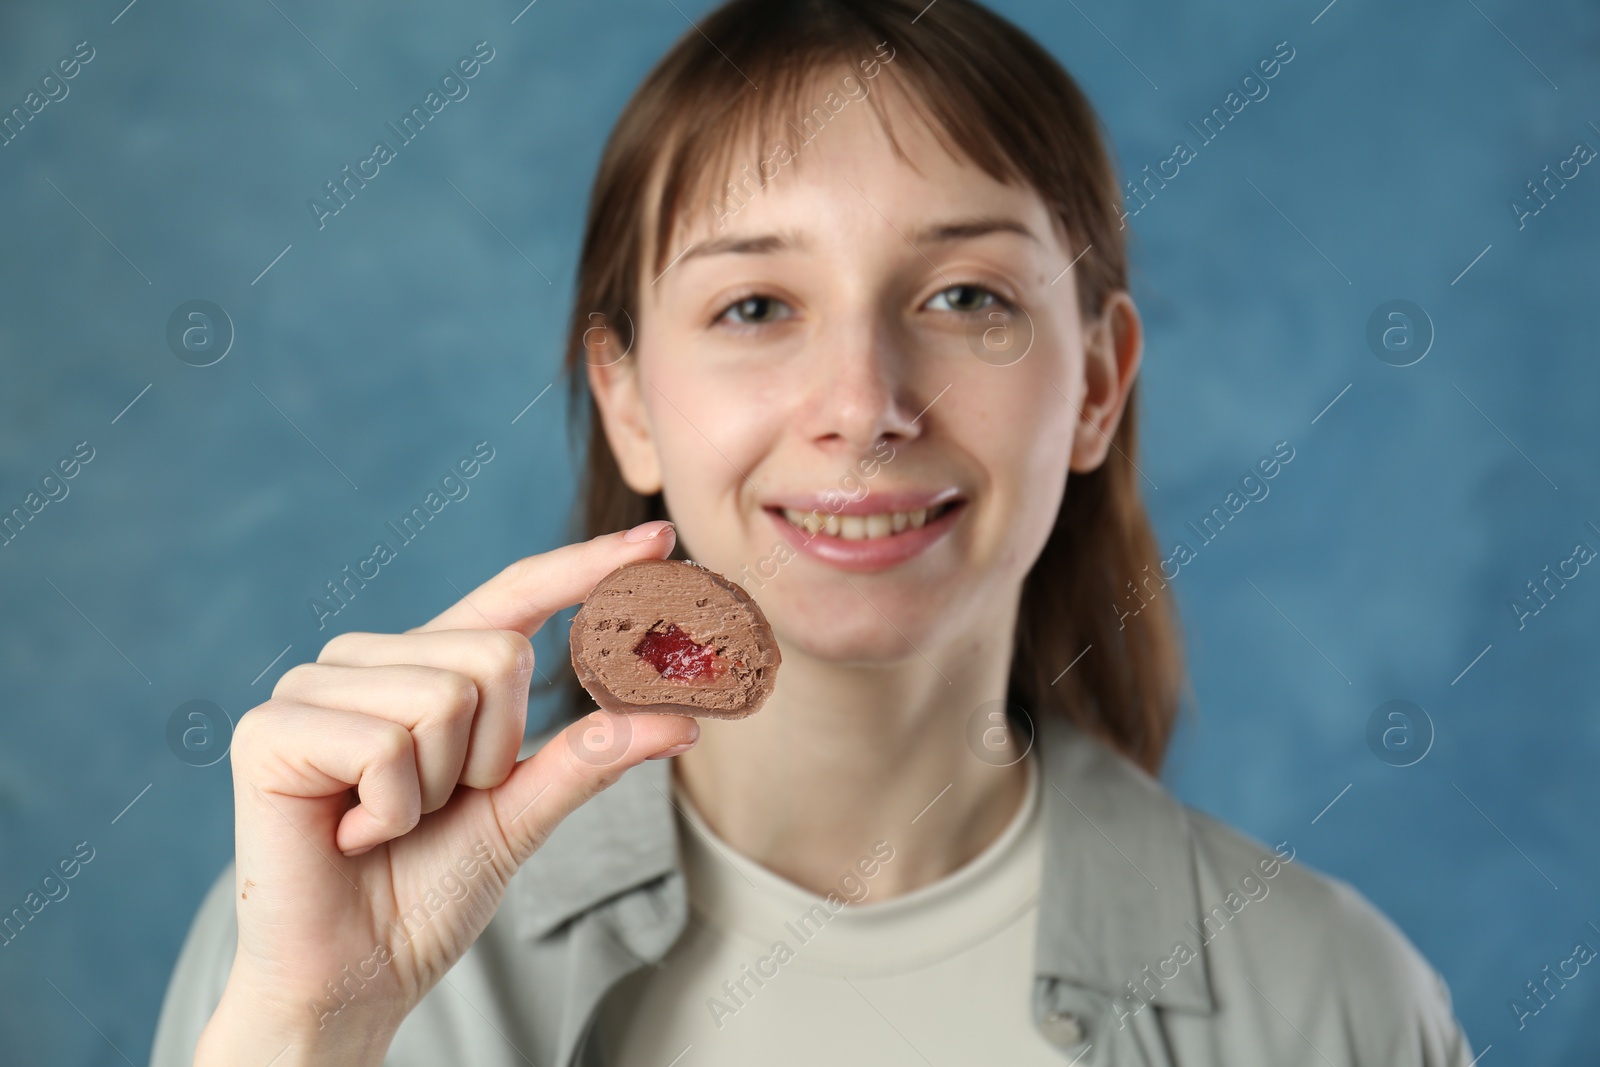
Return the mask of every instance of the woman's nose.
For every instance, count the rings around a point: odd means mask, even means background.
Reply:
[[[801,419],[802,433],[817,443],[862,452],[871,449],[880,438],[908,438],[918,434],[918,413],[910,364],[884,324],[857,320],[821,332],[812,340],[817,350],[807,356]]]

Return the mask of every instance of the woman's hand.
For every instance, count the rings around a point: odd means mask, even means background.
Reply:
[[[397,1026],[478,937],[497,909],[511,876],[567,814],[643,760],[693,743],[699,726],[683,715],[633,715],[627,751],[585,758],[584,734],[602,724],[593,717],[574,724],[519,764],[534,658],[529,638],[558,610],[581,601],[603,576],[628,561],[669,555],[676,536],[668,524],[648,524],[629,534],[611,534],[518,561],[430,622],[401,634],[346,633],[329,641],[315,661],[287,671],[268,700],[242,717],[231,745],[236,817],[238,948],[225,992],[198,1045],[195,1064],[380,1063]]]

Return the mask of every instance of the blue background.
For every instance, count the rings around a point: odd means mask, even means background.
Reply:
[[[688,25],[667,0],[536,3],[473,2],[406,11],[318,4],[117,1],[0,12],[0,108],[9,110],[82,39],[96,56],[0,155],[0,508],[9,510],[81,439],[96,456],[0,555],[0,910],[9,911],[74,842],[89,840],[96,857],[0,956],[0,1046],[14,1063],[144,1063],[168,971],[199,898],[232,852],[228,763],[195,769],[167,749],[166,720],[185,700],[212,699],[237,718],[337,629],[397,630],[419,623],[512,559],[562,542],[573,478],[559,385],[517,417],[555,378],[587,186],[605,133],[640,75]],[[1600,548],[1597,300],[1600,164],[1590,164],[1520,229],[1509,203],[1581,139],[1600,147],[1600,8],[1592,3],[1519,8],[1508,1],[1068,5],[1012,0],[998,4],[1064,61],[1101,111],[1130,174],[1188,140],[1198,155],[1133,219],[1134,291],[1147,325],[1143,470],[1162,545],[1171,546],[1281,439],[1296,458],[1174,581],[1187,629],[1195,689],[1166,776],[1179,796],[1358,885],[1437,964],[1483,1064],[1593,1064],[1600,1041],[1600,975],[1586,970],[1520,1032],[1507,1002],[1583,938],[1600,947],[1596,673],[1600,570],[1589,566],[1521,630],[1508,601],[1582,539]],[[320,634],[305,603],[481,439],[497,452],[470,486]],[[497,52],[470,87],[320,232],[305,204],[482,39]],[[224,306],[238,335],[225,359],[202,369],[178,361],[164,339],[173,309],[198,298]],[[1369,315],[1392,298],[1421,304],[1437,334],[1425,359],[1403,369],[1379,360],[1365,339]],[[1391,698],[1424,707],[1436,734],[1422,762],[1397,769],[1368,748],[1368,717]],[[1285,39],[1296,56],[1210,145],[1188,129]]]

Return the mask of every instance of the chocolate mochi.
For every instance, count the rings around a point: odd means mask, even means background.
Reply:
[[[602,709],[614,712],[651,712],[734,719],[751,715],[763,705],[774,687],[780,656],[774,634],[758,605],[740,585],[692,561],[648,559],[623,565],[601,580],[579,608],[570,631],[571,660],[579,681]]]

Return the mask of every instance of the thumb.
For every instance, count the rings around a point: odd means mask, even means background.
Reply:
[[[504,783],[490,791],[495,813],[515,865],[520,866],[543,843],[558,824],[576,808],[616,782],[625,771],[648,759],[688,750],[699,737],[699,724],[693,717],[653,713],[616,713],[598,710],[564,728],[530,756],[518,763]]]

